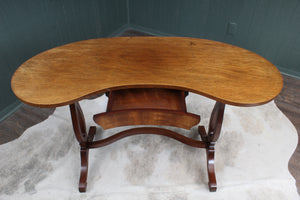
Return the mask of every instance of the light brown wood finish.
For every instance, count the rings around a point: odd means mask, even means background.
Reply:
[[[133,109],[127,110],[115,111],[94,115],[94,121],[98,124],[104,129],[108,129],[122,126],[135,125],[158,125],[171,126],[183,128],[188,130],[199,123],[200,117],[197,115],[191,113],[187,113],[178,111],[165,110],[153,109]]]
[[[131,109],[141,109],[139,108],[148,109],[159,109],[176,110],[186,112],[185,96],[187,95],[182,91],[166,89],[153,89],[149,88],[149,89],[140,88],[138,89],[133,89],[117,90],[109,93],[109,99],[107,107],[107,112],[112,111],[124,110]]]
[[[279,71],[270,62],[258,55],[247,50],[227,44],[202,39],[169,37],[122,37],[120,38],[111,38],[95,39],[73,43],[52,49],[42,53],[30,59],[17,69],[12,79],[12,88],[17,97],[22,101],[28,104],[41,107],[54,107],[74,103],[81,99],[103,92],[119,89],[145,87],[168,88],[194,92],[219,101],[223,103],[241,106],[249,106],[263,104],[275,98],[281,90],[283,81]]]
[[[189,129],[196,125],[200,122],[200,116],[192,113],[188,113],[186,109],[185,97],[186,95],[184,91],[165,89],[137,88],[139,89],[132,89],[116,90],[109,93],[109,99],[106,112],[94,115],[94,121],[104,129],[107,129],[121,126],[134,125],[159,125],[172,126]]]

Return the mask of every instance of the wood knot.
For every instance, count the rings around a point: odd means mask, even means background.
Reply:
[[[195,43],[191,41],[190,44],[191,46],[196,45]]]

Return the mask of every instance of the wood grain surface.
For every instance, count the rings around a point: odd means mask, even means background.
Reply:
[[[224,103],[239,106],[250,106],[263,104],[275,98],[281,90],[283,82],[281,75],[275,66],[261,56],[247,50],[227,44],[201,39],[174,37],[120,37],[118,38],[109,38],[95,39],[77,42],[54,48],[39,54],[27,61],[18,68],[14,74],[11,83],[13,91],[20,100],[28,104],[41,107],[55,107],[70,104],[99,93],[120,89],[131,88],[168,88],[194,92]]]
[[[94,121],[98,124],[104,129],[108,129],[122,126],[137,125],[151,125],[170,126],[177,127],[189,130],[200,122],[200,116],[195,114],[178,111],[167,110],[159,109],[129,109],[127,110],[114,111],[110,112],[97,114],[93,117]]]
[[[171,126],[189,129],[196,125],[200,122],[200,116],[198,115],[187,112],[185,100],[186,95],[184,91],[167,89],[137,88],[133,89],[116,90],[109,93],[109,98],[106,112],[97,114],[93,118],[96,123],[100,125],[103,129],[107,129],[121,126],[136,125],[160,125]]]
[[[141,88],[134,89],[116,90],[109,93],[109,99],[107,107],[107,112],[114,111],[132,109],[158,109],[175,110],[179,111],[186,112],[186,106],[185,99],[186,95],[183,91],[167,89],[156,89],[146,88],[148,89]]]

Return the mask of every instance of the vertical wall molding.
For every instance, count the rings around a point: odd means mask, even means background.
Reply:
[[[127,24],[129,28],[130,25],[130,13],[129,0],[126,0],[126,4],[127,8],[126,7],[127,11]]]

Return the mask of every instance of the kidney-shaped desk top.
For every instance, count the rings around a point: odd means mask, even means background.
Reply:
[[[71,104],[87,97],[100,93],[119,89],[144,87],[159,88],[168,88],[194,92],[226,104],[241,106],[250,106],[263,104],[275,98],[281,90],[283,83],[281,75],[275,66],[261,56],[247,50],[227,44],[203,39],[172,37],[120,37],[118,38],[110,38],[94,39],[72,43],[51,49],[41,53],[28,60],[17,69],[13,76],[11,83],[13,91],[20,100],[28,104],[41,107],[54,107]]]

